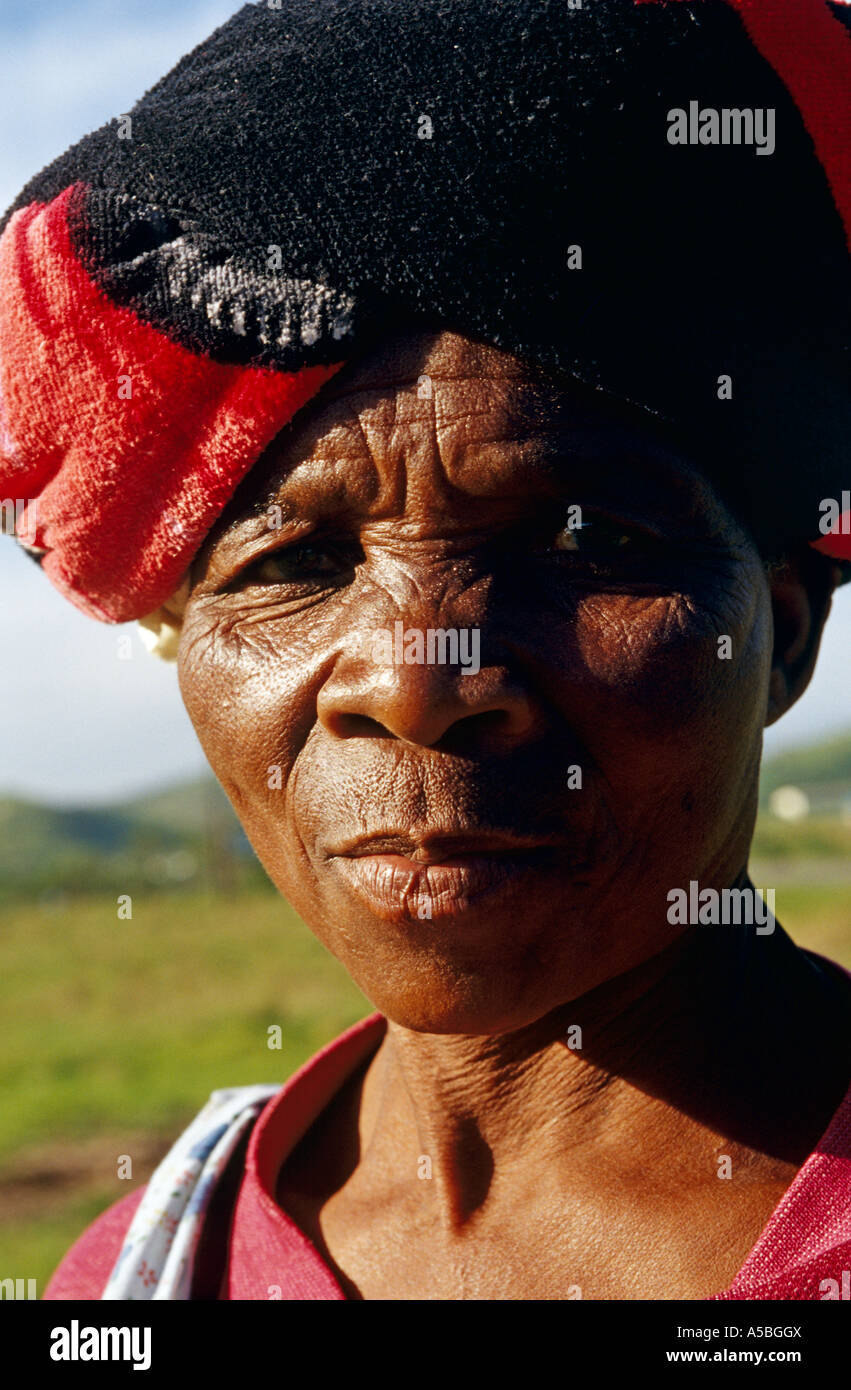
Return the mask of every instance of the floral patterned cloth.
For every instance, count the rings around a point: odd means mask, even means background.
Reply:
[[[273,1085],[254,1085],[214,1091],[204,1108],[182,1134],[154,1172],[128,1230],[124,1244],[102,1294],[102,1300],[186,1300],[190,1295],[194,1262],[203,1221],[216,1186],[241,1136],[252,1126],[265,1105],[281,1088]]]

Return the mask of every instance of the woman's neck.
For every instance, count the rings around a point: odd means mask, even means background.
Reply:
[[[851,1050],[848,1003],[851,990],[797,949],[778,925],[772,934],[756,936],[745,928],[695,927],[669,950],[518,1032],[494,1037],[463,1037],[416,1033],[392,1024],[364,1082],[360,1113],[361,1161],[406,1162],[414,1152],[427,1160],[445,1188],[446,1203],[459,1222],[485,1198],[493,1174],[521,1166],[533,1173],[536,1159],[567,1165],[619,1144],[662,1153],[686,1122],[723,1136],[743,1148],[798,1167],[814,1146],[848,1087]]]

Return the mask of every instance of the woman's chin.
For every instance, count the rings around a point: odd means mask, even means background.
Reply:
[[[393,1022],[417,1032],[488,1035],[524,1028],[554,1009],[600,984],[607,974],[606,925],[589,916],[586,887],[565,880],[559,873],[525,867],[491,875],[491,865],[480,866],[422,876],[407,896],[393,880],[393,866],[366,865],[367,895],[352,890],[347,869],[333,875],[307,901],[294,883],[278,885],[320,941],[336,957],[373,1006]],[[622,945],[611,940],[617,973]]]
[[[477,1036],[496,1036],[528,1027],[564,1003],[573,993],[569,984],[562,987],[552,973],[539,967],[523,972],[519,965],[516,970],[490,973],[484,965],[480,969],[460,968],[456,963],[433,958],[413,963],[397,957],[386,971],[381,969],[381,959],[374,955],[367,959],[362,954],[358,959],[344,958],[345,968],[376,1009],[397,1026],[416,1032]]]

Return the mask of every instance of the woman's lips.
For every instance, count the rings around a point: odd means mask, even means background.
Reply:
[[[519,879],[553,865],[556,847],[549,843],[496,845],[486,839],[480,843],[468,842],[464,848],[452,846],[426,848],[420,846],[405,854],[392,847],[393,836],[386,836],[349,848],[349,852],[331,856],[334,868],[374,914],[388,921],[432,921],[460,916],[480,900],[516,889]]]

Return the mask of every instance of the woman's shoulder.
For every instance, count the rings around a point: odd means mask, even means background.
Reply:
[[[85,1300],[99,1300],[122,1247],[128,1228],[147,1188],[142,1185],[111,1205],[87,1227],[64,1257],[49,1281],[43,1297],[46,1301]]]

